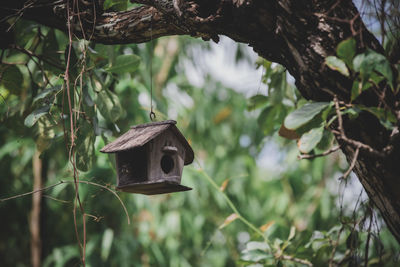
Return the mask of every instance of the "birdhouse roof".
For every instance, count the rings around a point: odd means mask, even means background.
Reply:
[[[185,155],[184,164],[186,165],[192,163],[194,158],[194,153],[191,147],[188,142],[179,130],[175,125],[177,121],[171,120],[165,121],[148,123],[135,126],[132,126],[130,130],[112,142],[103,147],[100,151],[104,153],[114,153],[128,150],[134,148],[139,147],[144,145],[168,129],[172,130],[172,131],[185,148]]]

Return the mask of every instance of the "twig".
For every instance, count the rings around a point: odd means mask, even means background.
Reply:
[[[63,70],[65,69],[61,66],[55,63],[53,62],[55,61],[50,60],[43,56],[35,54],[35,53],[22,47],[16,45],[11,48],[13,48],[18,51],[29,56],[32,59],[34,57],[38,59],[40,60],[38,61],[42,61],[58,69]],[[39,63],[34,62],[37,64]]]
[[[313,265],[312,263],[307,260],[298,258],[292,256],[286,255],[282,255],[280,258],[283,260],[292,261],[298,263],[299,263],[312,267]]]
[[[40,189],[34,190],[30,192],[25,193],[13,196],[6,198],[0,199],[0,202],[2,202],[14,199],[25,196],[33,194],[50,189],[59,185],[66,182],[62,181],[60,181],[59,183],[48,186]]]
[[[364,143],[351,139],[347,137],[344,131],[343,124],[343,120],[342,115],[340,111],[339,102],[337,97],[335,94],[334,99],[335,109],[336,111],[338,123],[338,131],[336,130],[331,130],[331,132],[335,134],[337,138],[352,146],[365,151],[369,152],[369,153],[379,157],[385,157],[387,153],[379,151]],[[386,150],[390,151],[390,149],[384,148],[383,151],[387,151]]]
[[[68,204],[72,202],[70,201],[64,200],[53,197],[49,195],[43,195],[44,198],[47,198],[58,202]]]
[[[344,179],[346,179],[354,168],[359,154],[360,147],[357,147],[353,156],[353,158],[349,168],[343,175],[341,178]]]
[[[343,224],[338,233],[338,235],[337,239],[333,247],[331,255],[329,262],[329,267],[332,267],[333,265],[334,260],[334,256],[336,252],[336,250],[339,244],[341,235],[344,229],[344,225]]]
[[[366,267],[368,266],[369,246],[371,235],[371,230],[373,222],[373,212],[370,205],[369,205],[368,209],[370,214],[370,223],[368,229],[368,233],[366,242],[365,251],[364,266]]]
[[[334,101],[336,113],[338,118],[338,127],[339,131],[342,136],[346,136],[345,135],[343,127],[343,121],[340,111],[339,102],[337,97],[335,94],[334,99]]]
[[[326,156],[330,154],[335,152],[340,149],[340,146],[336,146],[322,153],[313,155],[307,154],[302,154],[298,155],[298,159],[312,159],[314,158]]]
[[[75,181],[64,181],[62,180],[57,183],[40,189],[13,196],[6,198],[0,199],[0,202],[3,202],[21,197],[27,196],[33,194],[47,190],[55,187],[62,184],[71,184],[75,183]],[[115,191],[111,189],[106,186],[96,183],[88,181],[83,181],[81,180],[76,182],[95,186],[105,189],[110,192],[118,199],[122,206],[127,218],[128,224],[130,224],[130,220],[128,211],[127,211],[126,207],[121,199]]]

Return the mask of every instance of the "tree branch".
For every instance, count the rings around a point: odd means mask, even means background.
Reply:
[[[298,159],[312,159],[314,158],[326,156],[330,154],[335,152],[340,149],[340,146],[335,146],[337,147],[334,147],[322,153],[313,155],[306,154],[302,154],[298,156]]]

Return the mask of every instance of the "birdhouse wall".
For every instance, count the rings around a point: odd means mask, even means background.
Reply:
[[[118,176],[117,185],[121,186],[133,183],[143,182],[148,180],[147,170],[148,148],[145,146],[119,152],[116,155],[116,160]]]
[[[174,182],[180,183],[184,162],[185,151],[184,147],[171,130],[167,130],[152,140],[149,144],[149,154],[148,152],[149,159],[148,172],[148,176],[152,181],[156,181],[162,179],[164,180],[167,179]],[[166,146],[169,147],[174,147],[178,150],[174,153],[173,151],[163,151]]]

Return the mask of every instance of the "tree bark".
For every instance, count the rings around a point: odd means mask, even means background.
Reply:
[[[168,35],[188,35],[218,42],[218,35],[225,35],[238,42],[249,44],[260,56],[285,66],[296,81],[296,86],[306,99],[317,101],[331,101],[335,95],[342,101],[349,102],[351,92],[352,80],[326,67],[324,61],[326,57],[335,54],[335,50],[340,41],[352,37],[357,40],[357,51],[361,52],[368,48],[382,53],[383,49],[374,36],[366,29],[354,4],[347,0],[222,0],[218,1],[204,0],[183,1],[159,0],[144,0],[136,1],[146,5],[123,12],[103,12],[102,1],[88,1],[74,0],[70,5],[75,15],[72,21],[74,35],[105,44],[137,43],[149,41],[151,36],[155,38]],[[391,153],[374,153],[360,148],[354,170],[372,201],[379,210],[393,235],[400,242],[400,157],[400,145],[398,133],[386,130],[372,115],[362,114],[356,119],[351,121],[343,117],[343,127],[347,137],[372,147],[376,151],[382,151],[383,147],[391,146]],[[29,1],[17,0],[12,2],[6,1],[0,4],[0,15],[12,15],[9,10],[19,10],[26,5],[22,13],[25,18],[66,31],[67,29],[66,0],[55,1],[39,0],[28,6]],[[345,140],[338,135],[337,138],[349,162],[352,162],[356,149],[355,145]],[[374,93],[367,93],[357,99],[358,103],[368,106],[378,106],[382,100]],[[384,100],[389,107],[396,112],[399,120],[399,96],[387,93]],[[375,89],[380,93],[384,92],[384,87]]]

